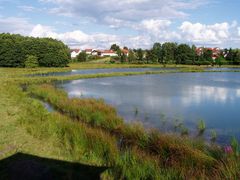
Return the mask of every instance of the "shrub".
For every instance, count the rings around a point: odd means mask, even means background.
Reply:
[[[87,61],[87,55],[85,51],[82,51],[82,53],[81,51],[77,57],[77,59],[79,62],[83,62]]]
[[[25,63],[24,63],[26,68],[35,68],[39,66],[38,59],[36,56],[31,55],[27,55],[27,57]]]

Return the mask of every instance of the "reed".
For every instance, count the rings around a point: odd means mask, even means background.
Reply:
[[[204,121],[205,120],[199,120],[197,127],[198,131],[198,135],[200,136],[204,134],[202,133],[204,133],[206,129],[206,125]]]
[[[211,136],[210,140],[213,142],[215,142],[217,138],[217,132],[215,130],[211,130]]]

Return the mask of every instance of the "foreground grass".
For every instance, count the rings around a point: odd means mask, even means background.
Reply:
[[[67,71],[71,69],[84,68],[89,68],[90,64],[72,64],[70,67],[61,69],[57,68],[50,69],[46,68],[30,69],[0,69],[0,115],[1,119],[0,124],[1,129],[0,134],[0,160],[17,152],[22,152],[34,155],[73,162],[78,162],[100,166],[109,166],[109,170],[102,175],[102,179],[217,179],[239,179],[239,174],[240,164],[239,157],[232,154],[226,154],[220,147],[207,145],[202,142],[183,137],[176,137],[175,135],[161,134],[155,130],[145,130],[140,124],[126,125],[121,118],[116,115],[116,110],[105,104],[103,100],[83,99],[68,99],[65,92],[56,89],[50,85],[32,85],[28,92],[23,92],[20,85],[26,84],[28,85],[83,78],[149,74],[154,73],[165,73],[165,71],[155,72],[125,73],[118,73],[91,75],[81,75],[66,77],[25,77],[25,75],[31,73]],[[29,92],[34,95],[52,104],[59,112],[49,113],[38,100],[33,99],[29,96]],[[186,67],[182,72],[202,72],[201,68]],[[110,68],[116,66],[121,67],[126,66],[137,67],[134,65],[95,65],[101,68]]]

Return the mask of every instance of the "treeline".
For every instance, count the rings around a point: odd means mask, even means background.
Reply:
[[[65,44],[60,41],[50,38],[41,38],[25,37],[20,35],[8,34],[2,33],[4,34],[0,34],[0,67],[38,67],[36,66],[44,67],[63,67],[67,65],[70,59],[70,50]]]
[[[190,46],[187,44],[179,44],[170,42],[162,43],[155,43],[151,49],[144,50],[140,48],[138,49],[129,49],[125,46],[124,49],[128,49],[128,56],[122,53],[117,57],[112,58],[112,63],[117,61],[121,62],[138,63],[150,63],[171,64],[176,64],[199,65],[214,65],[216,64],[221,65],[225,64],[238,65],[240,64],[240,49],[224,49],[220,50],[220,49],[216,51],[210,48],[204,48],[203,46],[201,51],[194,45]],[[118,45],[114,44],[110,47],[118,52],[120,48]]]

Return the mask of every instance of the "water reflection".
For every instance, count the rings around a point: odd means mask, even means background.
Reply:
[[[234,94],[230,93],[229,89],[221,87],[204,86],[200,86],[198,85],[196,86],[190,86],[188,91],[189,95],[191,93],[192,95],[185,98],[182,98],[182,104],[185,106],[190,106],[193,104],[200,104],[208,100],[212,101],[216,103],[226,103],[227,100],[232,99],[236,96],[237,90],[233,90],[236,92]]]
[[[113,105],[118,109],[118,113],[126,119],[126,121],[140,120],[147,126],[161,129],[163,126],[161,114],[165,116],[165,121],[173,127],[174,120],[178,119],[184,122],[187,127],[192,129],[196,128],[197,121],[200,119],[204,119],[209,130],[210,129],[216,129],[222,137],[230,134],[234,134],[240,137],[240,122],[239,118],[240,114],[239,108],[240,104],[240,73],[186,73],[176,74],[171,74],[149,75],[125,77],[115,77],[95,79],[91,79],[72,81],[59,86],[65,89],[71,97],[83,97],[104,98],[106,102]],[[136,108],[138,112],[136,117]]]

